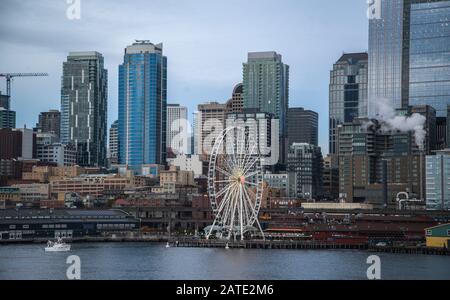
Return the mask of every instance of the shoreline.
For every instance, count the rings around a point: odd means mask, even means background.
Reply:
[[[293,250],[353,250],[366,251],[370,253],[384,253],[437,256],[450,256],[450,250],[446,249],[421,247],[394,247],[392,246],[378,247],[366,244],[344,244],[325,242],[284,241],[277,240],[230,241],[176,238],[152,236],[148,237],[89,237],[66,239],[69,243],[77,244],[92,243],[139,243],[160,244],[169,243],[170,247],[177,248],[225,248],[227,245],[231,249]],[[43,244],[47,243],[48,239],[31,239],[29,240],[0,240],[0,247],[10,245]]]

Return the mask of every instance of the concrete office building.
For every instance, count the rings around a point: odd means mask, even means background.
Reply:
[[[233,90],[232,97],[227,103],[227,113],[242,113],[244,108],[244,102],[243,85],[244,84],[240,83],[235,86]]]
[[[323,193],[323,159],[320,147],[303,143],[304,144],[297,144],[295,143],[289,147],[288,158],[289,190],[290,188],[289,197],[294,198],[308,200],[321,200]]]
[[[226,108],[226,104],[222,104],[215,102],[211,102],[198,105],[197,129],[198,131],[197,133],[198,139],[196,139],[197,149],[199,155],[208,155],[211,151],[217,137],[225,128]]]
[[[298,107],[299,108],[289,108],[287,116],[288,136],[289,145],[296,143],[305,143],[313,145],[318,146],[318,127],[319,117],[318,113]]]
[[[39,116],[39,121],[37,125],[36,126],[36,130],[39,132],[48,133],[52,133],[56,135],[59,143],[60,135],[61,117],[61,113],[57,110],[51,110],[47,112],[41,112]]]

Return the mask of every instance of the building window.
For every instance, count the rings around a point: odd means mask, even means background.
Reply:
[[[427,230],[426,233],[427,236],[432,236],[432,230]]]
[[[447,236],[450,236],[450,230],[447,230]]]

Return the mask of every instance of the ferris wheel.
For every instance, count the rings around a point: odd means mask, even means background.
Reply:
[[[235,239],[239,236],[242,241],[246,233],[260,232],[264,238],[264,235],[258,219],[258,215],[261,207],[261,201],[263,193],[263,175],[262,164],[257,140],[246,132],[245,128],[239,127],[231,127],[224,130],[217,138],[210,154],[210,159],[208,177],[208,191],[211,204],[215,217],[213,225],[206,230],[208,240],[214,231],[218,232],[220,237],[226,237],[229,241],[233,235]]]

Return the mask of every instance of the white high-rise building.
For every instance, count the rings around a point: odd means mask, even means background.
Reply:
[[[201,119],[201,113],[197,111],[193,113],[192,135],[192,154],[199,154],[199,150],[200,148],[199,146],[201,131],[199,120],[200,117]]]
[[[167,147],[172,150],[176,154],[186,154],[190,153],[189,142],[188,110],[187,107],[181,106],[178,104],[167,104],[167,128],[166,133]]]

